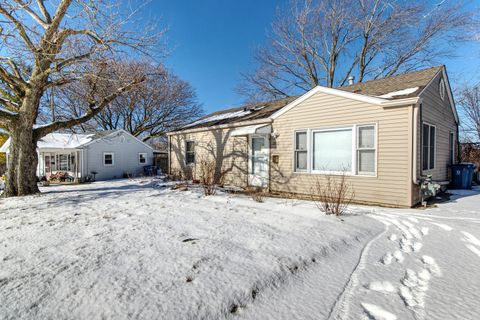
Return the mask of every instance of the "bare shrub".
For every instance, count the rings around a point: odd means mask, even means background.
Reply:
[[[318,208],[326,214],[335,214],[336,216],[340,216],[344,213],[351,202],[354,198],[354,192],[352,187],[348,182],[344,173],[338,177],[326,176],[324,179],[318,178],[311,192],[313,200]]]
[[[250,190],[250,193],[253,200],[257,202],[262,203],[264,202],[265,195],[266,193],[263,188],[255,187]]]
[[[217,170],[217,165],[215,159],[206,158],[202,158],[199,163],[200,175],[200,183],[202,184],[205,196],[214,195],[216,191],[217,186],[222,184],[224,174],[221,170]]]

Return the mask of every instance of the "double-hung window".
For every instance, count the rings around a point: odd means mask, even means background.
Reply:
[[[297,172],[302,172],[307,171],[308,167],[308,156],[307,135],[307,131],[296,131],[295,134],[295,156],[294,154],[295,170]]]
[[[193,164],[195,161],[195,145],[194,141],[187,141],[186,144],[186,155],[185,160],[186,158],[186,164]]]
[[[147,153],[139,153],[139,164],[146,164],[147,160]]]
[[[104,166],[113,166],[114,164],[114,153],[109,152],[105,152],[104,154],[103,152],[103,158]]]
[[[430,170],[434,169],[435,165],[436,140],[436,127],[429,124],[425,123],[423,124],[422,139],[422,161],[423,165],[422,166],[423,170]]]
[[[358,174],[374,175],[376,171],[376,155],[375,126],[371,125],[367,125],[365,126],[357,126],[357,170]]]

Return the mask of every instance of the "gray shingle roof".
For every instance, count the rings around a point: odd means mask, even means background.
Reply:
[[[373,80],[342,87],[338,87],[337,89],[370,96],[381,96],[389,93],[396,92],[411,88],[418,88],[417,90],[401,95],[396,95],[388,99],[392,100],[419,96],[420,93],[439,71],[442,70],[443,66],[438,66],[430,68],[406,73],[380,79]]]
[[[267,118],[275,112],[282,108],[298,97],[299,96],[294,96],[271,101],[251,104],[240,107],[232,108],[219,111],[209,114],[201,118],[182,128],[181,130],[194,129],[194,128],[209,127],[224,124],[255,120],[260,119]]]
[[[391,93],[398,93],[384,98],[391,100],[413,97],[418,96],[425,87],[444,66],[438,66],[431,68],[409,72],[385,78],[373,80],[342,87],[337,87],[336,89],[360,94],[364,95],[377,97]],[[178,131],[215,126],[220,125],[267,118],[300,96],[293,96],[277,100],[246,105],[241,107],[232,108],[219,111],[209,114],[185,126]],[[406,93],[401,93],[403,89]]]

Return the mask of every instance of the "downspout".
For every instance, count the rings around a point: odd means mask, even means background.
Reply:
[[[421,130],[419,131],[419,124],[422,120],[422,103],[414,105],[413,116],[413,142],[412,140],[413,151],[412,153],[413,161],[412,180],[413,184],[417,185],[420,183],[418,175],[418,144],[417,146],[418,141],[418,137],[420,134],[420,142],[421,140]]]

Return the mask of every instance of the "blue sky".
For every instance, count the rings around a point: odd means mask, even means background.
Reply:
[[[234,90],[240,79],[240,73],[253,70],[252,59],[253,50],[264,42],[277,6],[284,4],[286,0],[279,1],[269,0],[191,0],[174,1],[168,0],[153,0],[146,9],[147,14],[160,19],[161,23],[169,27],[167,35],[167,42],[171,52],[165,63],[177,73],[181,78],[190,82],[196,90],[199,100],[207,113],[219,109],[242,104],[244,97],[238,95]],[[479,81],[480,67],[480,46],[464,45],[456,49],[457,57],[444,60],[453,86],[457,86],[465,82]],[[477,7],[478,1],[472,5]]]

